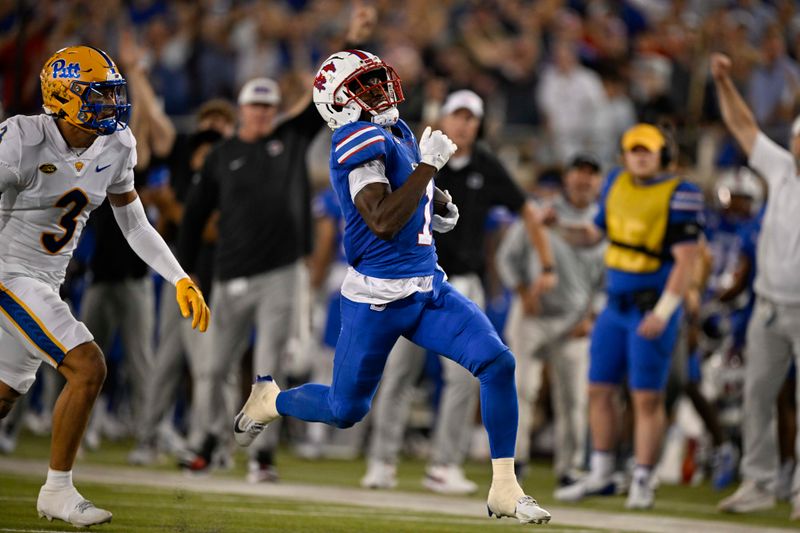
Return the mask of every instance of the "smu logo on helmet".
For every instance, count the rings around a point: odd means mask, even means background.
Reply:
[[[316,89],[321,91],[325,89],[325,86],[327,82],[327,78],[323,73],[330,72],[335,72],[337,67],[331,62],[322,67],[314,82],[314,86]]]
[[[53,73],[53,78],[56,79],[60,78],[74,79],[80,77],[80,65],[77,63],[69,63],[68,65],[64,59],[59,59],[52,63]]]

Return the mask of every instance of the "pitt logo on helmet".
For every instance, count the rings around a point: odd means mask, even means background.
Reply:
[[[58,59],[52,64],[53,78],[68,78],[72,79],[80,77],[80,65],[77,63],[66,64],[65,59]]]
[[[127,100],[126,82],[109,56],[100,49],[87,46],[75,46],[61,49],[48,59],[41,72],[40,78],[44,109],[46,113],[83,130],[99,135],[107,135],[126,128],[131,107]]]

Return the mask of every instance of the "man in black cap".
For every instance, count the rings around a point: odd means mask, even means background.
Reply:
[[[597,200],[601,184],[600,164],[591,154],[579,154],[571,162],[564,176],[564,193],[551,199],[552,205],[542,208],[543,221],[550,227],[549,236],[559,285],[549,292],[543,293],[535,282],[542,274],[542,263],[534,247],[528,241],[523,223],[517,222],[509,229],[497,253],[497,267],[504,284],[517,291],[518,296],[512,304],[506,328],[506,337],[517,360],[517,389],[519,400],[519,428],[517,436],[516,465],[523,465],[528,461],[533,406],[541,386],[542,366],[548,360],[553,398],[556,438],[554,467],[560,483],[565,484],[584,463],[587,422],[588,363],[589,335],[592,325],[592,302],[602,286],[604,244],[583,248],[569,244],[569,231],[592,221],[598,209]]]

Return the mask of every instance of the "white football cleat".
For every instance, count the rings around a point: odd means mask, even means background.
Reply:
[[[627,499],[625,504],[625,508],[631,510],[642,510],[651,509],[654,504],[654,496],[655,492],[651,483],[646,480],[639,482],[633,481],[630,486]]]
[[[258,376],[252,386],[250,395],[242,409],[236,416],[234,420],[234,437],[237,444],[244,447],[249,446],[268,424],[279,417],[276,406],[276,400],[280,390],[271,376]]]
[[[149,466],[155,464],[158,459],[158,453],[155,447],[150,445],[140,444],[129,453],[127,458],[128,464],[136,466]]]
[[[106,510],[98,508],[90,501],[82,497],[74,487],[55,491],[42,486],[37,501],[37,510],[40,518],[46,518],[50,521],[57,518],[79,528],[111,522],[112,513]]]
[[[554,498],[559,501],[566,502],[577,502],[588,496],[597,496],[614,495],[616,491],[616,485],[612,480],[606,479],[598,479],[590,474],[570,485],[558,488],[554,492]]]
[[[786,459],[781,465],[778,470],[778,473],[774,485],[775,485],[774,492],[778,501],[790,501],[792,497],[792,485],[795,467],[795,462],[791,459]]]
[[[429,466],[426,470],[426,475],[422,482],[425,487],[435,492],[447,494],[472,494],[478,490],[478,485],[474,482],[466,478],[462,468],[454,464],[452,465],[441,465]]]
[[[272,465],[262,464],[255,460],[250,460],[248,463],[248,470],[246,476],[246,481],[251,484],[266,483],[276,483],[279,479],[277,469]]]
[[[0,430],[0,455],[7,455],[13,453],[16,448],[17,442],[16,438],[2,433],[2,430]]]
[[[535,499],[527,495],[520,496],[514,504],[513,511],[508,506],[501,503],[492,501],[492,492],[490,488],[489,498],[487,502],[487,509],[489,517],[494,516],[499,519],[503,517],[516,517],[520,523],[546,524],[550,521],[551,515],[548,511],[541,507]]]
[[[376,489],[392,489],[397,486],[396,471],[396,465],[378,460],[369,459],[367,471],[360,483],[363,488]]]
[[[722,500],[717,507],[719,511],[734,513],[746,513],[773,508],[776,504],[776,499],[774,493],[759,483],[753,480],[744,480],[736,491],[730,496]]]

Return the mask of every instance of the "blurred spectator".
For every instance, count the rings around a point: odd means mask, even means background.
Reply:
[[[578,61],[575,43],[562,41],[556,43],[553,49],[550,65],[546,66],[543,71],[537,94],[539,106],[546,119],[556,162],[565,162],[577,152],[596,149],[600,133],[597,128],[597,116],[600,110],[606,103],[605,94],[599,77],[595,72],[583,67]]]
[[[637,110],[637,116],[640,121],[655,124],[667,123],[674,124],[677,109],[671,99],[669,94],[672,75],[672,64],[664,57],[652,55],[638,57],[632,64],[632,70],[631,89]]]
[[[780,30],[773,27],[766,31],[761,42],[761,62],[753,70],[747,89],[747,101],[753,112],[756,121],[769,137],[783,141],[789,136],[789,127],[800,93],[800,69],[795,61],[787,55],[784,38]]]
[[[561,166],[545,167],[540,172],[535,182],[529,191],[533,199],[541,203],[546,204],[561,196],[563,189],[563,182]]]
[[[232,99],[235,94],[235,62],[230,61],[231,51],[228,44],[229,22],[223,13],[211,13],[202,18],[200,31],[196,39],[188,66],[194,73],[195,83],[191,84],[190,102],[195,105],[216,97]]]
[[[626,83],[617,70],[613,67],[606,70],[601,74],[601,78],[606,98],[606,105],[600,108],[597,115],[598,128],[601,133],[599,137],[598,154],[603,165],[608,167],[617,161],[619,154],[619,140],[624,132],[636,122],[636,114],[634,106],[626,91]]]
[[[247,81],[257,77],[264,77],[280,71],[281,63],[281,53],[279,44],[273,37],[281,34],[282,27],[286,22],[287,13],[285,8],[277,3],[260,3],[253,4],[253,13],[237,24],[232,35],[232,43],[237,54],[236,71],[236,82],[239,87]]]
[[[150,21],[144,32],[144,41],[148,51],[147,63],[149,67],[150,77],[156,91],[163,100],[166,113],[170,115],[185,114],[191,110],[191,93],[194,80],[190,80],[190,74],[186,67],[187,58],[190,52],[185,36],[173,33],[175,30],[164,17],[159,17]]]

